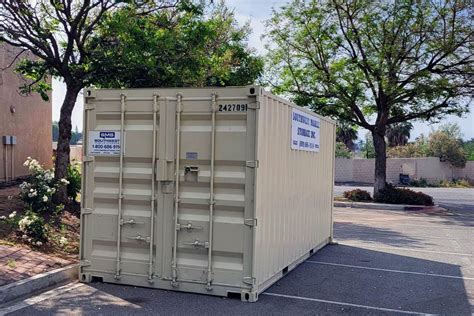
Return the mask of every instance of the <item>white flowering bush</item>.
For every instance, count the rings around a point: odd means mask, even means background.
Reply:
[[[44,169],[37,160],[28,157],[24,164],[28,168],[31,173],[31,175],[28,180],[19,185],[21,190],[20,197],[28,206],[33,212],[47,212],[55,209],[52,199],[53,194],[57,191],[60,186],[68,185],[69,182],[65,179],[58,181],[54,179],[54,171],[51,169]]]
[[[22,239],[35,246],[42,246],[43,242],[47,241],[47,231],[44,219],[33,212],[29,211],[18,221],[18,232],[22,235]]]
[[[25,215],[18,215],[16,211],[15,211],[6,216],[0,216],[0,221],[5,223],[11,227],[22,240],[34,246],[41,246],[47,239],[47,231],[44,219],[35,213],[31,211],[27,211]]]

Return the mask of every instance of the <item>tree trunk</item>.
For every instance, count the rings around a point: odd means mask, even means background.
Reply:
[[[385,130],[376,128],[372,132],[375,154],[375,163],[374,186],[374,198],[380,195],[382,190],[386,189],[386,151],[385,134]]]
[[[67,85],[65,98],[61,107],[59,123],[59,133],[56,153],[55,166],[55,179],[58,180],[66,178],[67,174],[67,168],[70,162],[70,145],[72,126],[71,119],[74,106],[81,88],[80,86],[72,85]],[[56,193],[54,199],[56,204],[66,204],[68,201],[66,186],[62,186]]]

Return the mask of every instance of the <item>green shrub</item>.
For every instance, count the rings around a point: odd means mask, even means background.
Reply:
[[[22,239],[26,240],[33,245],[41,246],[43,242],[47,241],[47,232],[44,219],[35,213],[31,211],[27,211],[25,215],[19,220],[18,224],[18,228],[19,232],[23,234]]]
[[[345,144],[341,142],[337,142],[336,144],[335,151],[335,156],[341,158],[351,158],[352,156],[352,152],[347,148]]]
[[[467,188],[471,187],[471,183],[466,179],[455,179],[451,180],[444,180],[440,181],[439,186],[441,187],[460,188]]]
[[[78,193],[80,193],[81,187],[81,179],[80,164],[75,162],[73,162],[68,166],[67,171],[67,175],[66,179],[69,183],[67,185],[67,193],[68,195],[73,201],[76,200]]]
[[[419,179],[415,179],[410,182],[410,185],[414,187],[428,187],[430,186],[426,179],[425,178],[421,178]]]
[[[404,188],[396,188],[388,183],[386,189],[376,196],[374,200],[380,203],[397,204],[420,205],[424,205],[429,206],[433,205],[433,201],[432,197],[428,195],[421,192],[416,192],[412,190]]]
[[[346,191],[343,193],[344,197],[352,201],[357,201],[355,202],[364,201],[371,201],[372,199],[369,192],[368,192],[364,190],[356,189],[354,190]]]

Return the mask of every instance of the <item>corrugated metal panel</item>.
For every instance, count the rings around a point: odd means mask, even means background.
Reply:
[[[290,108],[282,101],[263,94],[259,87],[237,87],[233,88],[197,89],[86,90],[85,98],[85,121],[81,247],[81,280],[88,281],[95,276],[109,282],[221,295],[231,292],[241,293],[243,300],[255,301],[259,291],[272,282],[286,266],[293,264],[306,252],[327,240],[330,226],[331,189],[333,141],[326,134],[335,129],[331,122],[324,121],[321,127],[321,154],[297,153],[289,149]],[[102,131],[120,133],[121,149],[112,155],[93,155],[87,151],[92,141],[90,136]],[[320,178],[315,183],[307,174]],[[313,233],[311,224],[318,228],[318,234]],[[316,185],[310,191],[304,185]],[[304,177],[298,182],[293,176]],[[310,205],[317,206],[317,213]]]
[[[291,116],[293,106],[284,100],[265,93],[258,114],[257,158],[259,162],[256,178],[256,216],[258,220],[255,241],[255,274],[259,287],[259,291],[269,285],[267,281],[281,274],[283,269],[308,254],[310,250],[321,246],[328,242],[332,228],[332,197],[334,162],[334,122],[321,117],[320,134],[320,152],[317,153],[291,149]]]

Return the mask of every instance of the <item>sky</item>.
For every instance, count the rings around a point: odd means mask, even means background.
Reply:
[[[249,46],[255,48],[258,53],[263,55],[265,51],[261,37],[264,32],[264,21],[270,17],[272,12],[272,8],[277,8],[288,2],[287,0],[270,0],[266,1],[260,0],[227,0],[226,2],[230,8],[233,8],[237,19],[241,24],[249,22],[253,31],[249,38]],[[428,135],[432,129],[436,129],[439,124],[456,123],[460,125],[464,140],[474,138],[474,104],[471,104],[470,113],[461,118],[454,116],[447,116],[443,121],[438,124],[430,124],[427,122],[421,122],[417,121],[413,122],[414,128],[411,134],[412,141],[421,134]],[[53,101],[53,120],[59,120],[60,107],[64,97],[65,91],[65,87],[63,83],[55,79],[53,82],[52,103]],[[77,126],[80,131],[82,130],[82,118],[83,104],[82,95],[80,95],[73,112],[72,120],[73,130]],[[359,132],[359,137],[363,138],[367,131],[362,129]]]

